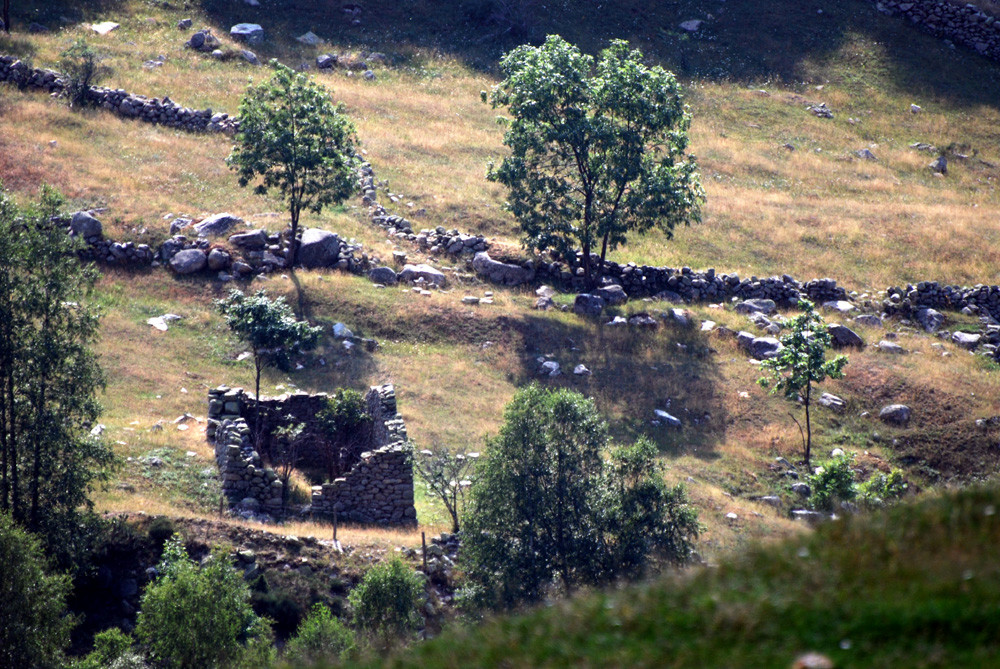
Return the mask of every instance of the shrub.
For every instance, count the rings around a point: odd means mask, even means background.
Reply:
[[[95,649],[83,659],[73,664],[71,669],[144,669],[148,666],[140,655],[131,650],[133,641],[132,637],[117,628],[112,628],[97,634],[94,639]]]
[[[315,604],[307,617],[302,623],[296,636],[289,641],[285,648],[285,657],[288,662],[299,665],[306,665],[335,658],[343,660],[356,646],[353,632],[334,616],[329,608],[322,604]]]
[[[147,531],[148,536],[150,540],[157,549],[161,549],[169,538],[175,534],[175,526],[170,518],[163,516],[157,516],[151,522]]]
[[[60,65],[67,79],[63,94],[68,99],[70,107],[83,107],[92,103],[87,94],[91,87],[97,84],[111,73],[110,67],[103,65],[104,55],[99,52],[80,38],[71,46],[60,54],[62,59]]]
[[[373,566],[349,595],[349,600],[354,612],[355,624],[360,628],[380,634],[387,638],[392,634],[403,634],[416,628],[421,622],[419,610],[424,600],[424,587],[422,577],[402,563],[398,557],[394,557],[390,562]]]
[[[809,500],[812,507],[819,510],[832,511],[836,502],[853,500],[857,494],[854,471],[851,467],[853,463],[853,455],[842,455],[833,459],[817,469],[815,473],[809,477],[809,483],[812,491]]]
[[[858,487],[858,496],[861,503],[868,508],[879,508],[901,499],[908,489],[908,484],[903,477],[903,473],[898,469],[894,469],[887,474],[880,472],[875,473],[870,479]]]
[[[276,634],[279,638],[286,639],[294,633],[303,617],[303,607],[289,594],[280,590],[262,592],[256,591],[252,593],[251,601],[254,612],[260,616],[271,620]]]
[[[14,524],[8,514],[0,512],[0,667],[29,667],[33,668],[62,667],[63,650],[68,642],[72,620],[65,615],[65,600],[70,588],[69,577],[59,574],[47,574],[43,568],[47,561],[37,539]]]
[[[270,643],[270,629],[266,622],[255,615],[250,605],[250,591],[240,574],[219,554],[215,554],[202,566],[198,566],[188,557],[180,537],[176,535],[166,542],[159,570],[163,576],[148,586],[142,598],[136,634],[147,646],[153,658],[165,666],[186,669],[218,667],[240,662],[248,652],[257,655],[263,651],[262,642]]]

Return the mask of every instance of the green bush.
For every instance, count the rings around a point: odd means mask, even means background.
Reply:
[[[894,469],[887,474],[878,471],[867,481],[860,485],[858,489],[859,501],[868,508],[878,508],[894,502],[902,498],[908,488],[908,484],[903,477],[903,473],[898,469]]]
[[[147,533],[150,540],[157,549],[162,548],[167,540],[174,535],[175,531],[174,524],[170,518],[163,516],[157,516],[150,523]]]
[[[67,79],[63,94],[69,101],[70,107],[82,107],[91,104],[88,94],[91,87],[98,83],[112,72],[107,66],[103,65],[104,55],[99,52],[80,38],[71,46],[60,54],[62,59],[60,65]]]
[[[136,634],[148,648],[152,657],[164,666],[185,669],[204,669],[242,664],[249,653],[256,657],[267,652],[264,646],[270,647],[270,627],[251,609],[249,588],[237,570],[232,567],[221,554],[215,554],[202,566],[198,566],[188,557],[180,537],[176,535],[166,542],[159,570],[163,576],[148,586],[142,598]]]
[[[14,524],[7,513],[0,513],[0,667],[19,667],[32,668],[63,667],[63,650],[68,643],[72,619],[65,615],[65,600],[70,588],[70,578],[61,574],[47,574],[43,568],[46,558],[37,539]]]
[[[387,637],[393,634],[401,635],[416,628],[421,622],[419,611],[424,601],[424,589],[423,578],[405,565],[395,556],[391,561],[373,566],[349,595],[349,600],[354,612],[355,623],[358,627]]]
[[[335,658],[343,660],[356,646],[354,633],[332,614],[331,610],[323,604],[315,604],[307,617],[302,623],[296,636],[289,641],[285,648],[285,657],[288,662],[298,665],[306,665]]]
[[[133,638],[117,628],[112,628],[97,634],[94,639],[95,649],[83,659],[73,664],[71,669],[144,669],[148,666],[140,655],[132,651]]]
[[[855,482],[855,474],[852,468],[854,456],[845,454],[832,459],[819,468],[808,479],[811,489],[810,504],[815,510],[832,511],[837,501],[851,501],[857,496],[857,488]]]
[[[291,596],[287,593],[279,590],[269,590],[264,592],[256,591],[252,593],[251,603],[255,613],[272,621],[274,630],[277,636],[282,639],[286,639],[294,633],[304,615],[303,607]]]

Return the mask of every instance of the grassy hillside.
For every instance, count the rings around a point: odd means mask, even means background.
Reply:
[[[694,116],[692,147],[700,159],[708,201],[703,225],[679,230],[672,242],[657,234],[635,239],[614,255],[620,260],[736,270],[745,275],[833,276],[852,289],[871,290],[920,278],[996,283],[999,200],[994,188],[1000,156],[996,91],[982,83],[997,80],[1000,67],[914,31],[907,23],[878,15],[869,2],[629,2],[610,4],[558,2],[539,6],[532,33],[558,32],[592,50],[614,37],[626,37],[682,77]],[[498,289],[455,274],[453,289],[424,298],[400,289],[379,290],[363,279],[337,273],[299,272],[252,284],[289,297],[310,319],[328,326],[339,320],[382,344],[376,353],[345,352],[328,339],[300,373],[267,373],[265,390],[321,390],[393,381],[412,437],[420,447],[479,448],[516,388],[537,376],[538,356],[554,356],[566,371],[583,362],[595,373],[587,379],[567,374],[544,382],[575,387],[595,397],[620,440],[646,433],[660,445],[672,480],[687,482],[707,524],[700,549],[710,558],[760,537],[782,537],[800,531],[786,513],[753,500],[774,492],[793,502],[773,458],[797,456],[800,433],[787,414],[796,407],[766,395],[754,384],[759,372],[728,339],[667,327],[646,335],[589,324],[571,314],[534,312],[532,292]],[[129,0],[16,2],[14,36],[0,38],[0,51],[21,54],[40,66],[55,66],[63,49],[82,35],[109,55],[111,86],[234,114],[248,79],[268,76],[238,59],[219,61],[184,48],[179,18],[212,28],[229,50],[228,27],[239,20],[260,22],[268,35],[257,55],[308,65],[319,52],[386,53],[374,83],[340,70],[315,74],[349,110],[371,162],[400,202],[389,206],[424,228],[443,224],[517,244],[514,223],[502,209],[503,192],[483,178],[486,160],[502,153],[501,132],[478,93],[493,84],[495,58],[516,39],[482,17],[474,2],[366,2],[357,27],[340,10],[339,2],[263,0],[260,8],[223,0],[172,2]],[[211,456],[198,422],[182,432],[171,421],[185,412],[204,418],[206,388],[222,383],[248,385],[252,374],[210,303],[229,288],[207,278],[178,279],[162,271],[136,275],[108,271],[97,295],[107,311],[101,354],[109,375],[104,422],[127,464],[116,487],[98,497],[99,508],[204,516],[215,511]],[[73,112],[45,96],[0,87],[0,179],[20,197],[29,198],[43,182],[56,184],[77,208],[102,207],[107,235],[152,242],[167,237],[168,216],[230,212],[275,231],[286,224],[281,202],[240,189],[224,162],[230,138],[184,134],[91,111]],[[973,419],[999,414],[994,366],[954,348],[893,325],[911,356],[888,357],[870,349],[852,355],[846,379],[823,387],[849,401],[847,414],[818,411],[818,454],[840,447],[856,452],[865,473],[903,465],[915,489],[988,475],[997,467],[997,427],[977,428]],[[384,259],[398,248],[423,261],[416,249],[391,243],[367,223],[358,200],[303,221],[356,239]],[[910,428],[888,430],[871,417],[888,402],[908,402],[915,411]],[[949,175],[935,178],[925,166],[935,155],[908,148],[916,140],[951,148]],[[740,330],[752,327],[733,311],[697,306],[694,314]],[[685,424],[678,433],[651,426],[652,411],[666,404]],[[147,327],[144,320],[170,311],[185,317],[164,334]],[[420,499],[420,521],[432,529],[444,520],[440,508]],[[462,306],[462,295],[497,291],[494,305]],[[99,38],[86,25],[99,19],[121,22],[120,29]],[[816,118],[805,107],[822,101],[834,109],[834,119]],[[329,43],[306,47],[293,39],[310,29]],[[680,20],[705,19],[694,35],[678,29]],[[28,21],[44,22],[49,33],[24,33]],[[657,311],[662,306],[638,301],[625,311]],[[867,146],[878,158],[867,162],[853,153]],[[885,333],[858,328],[871,344]],[[162,54],[164,65],[150,69],[143,62]]]
[[[944,495],[867,519],[849,518],[826,526],[811,537],[755,550],[712,568],[610,592],[588,594],[510,618],[500,618],[466,630],[454,630],[389,661],[372,662],[372,666],[413,667],[503,666],[508,667],[789,667],[806,653],[820,653],[832,663],[794,666],[879,667],[996,667],[1000,623],[996,603],[1000,597],[995,547],[1000,535],[997,511],[1000,495],[995,487]]]

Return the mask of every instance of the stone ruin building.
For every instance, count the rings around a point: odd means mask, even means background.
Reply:
[[[368,524],[403,526],[416,524],[411,453],[404,422],[397,412],[393,385],[372,386],[365,397],[370,423],[347,440],[349,446],[338,448],[331,462],[331,447],[319,429],[316,416],[326,405],[329,395],[298,393],[260,399],[261,433],[256,449],[252,436],[257,414],[253,394],[240,388],[218,387],[209,391],[207,439],[214,444],[216,459],[222,478],[223,493],[230,506],[277,516],[292,510],[289,504],[282,508],[283,484],[271,461],[270,452],[276,442],[276,431],[283,426],[299,423],[305,425],[296,450],[296,469],[334,472],[333,480],[311,488],[311,505],[300,510],[316,517]]]

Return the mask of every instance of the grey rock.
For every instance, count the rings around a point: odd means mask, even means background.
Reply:
[[[240,54],[242,59],[254,66],[259,66],[260,62],[257,56],[253,51],[247,50],[241,50]]]
[[[79,211],[71,214],[70,231],[71,235],[87,240],[102,237],[102,225],[99,220],[86,211]]]
[[[749,345],[749,351],[752,357],[761,360],[773,358],[777,356],[783,348],[782,344],[776,339],[772,337],[756,337]]]
[[[902,404],[892,404],[884,407],[879,411],[879,419],[888,424],[899,426],[904,426],[908,424],[911,416],[911,408]]]
[[[644,313],[636,314],[629,317],[627,321],[630,326],[648,329],[654,329],[658,328],[659,324],[656,319]]]
[[[739,331],[736,335],[737,344],[743,349],[749,353],[751,344],[756,337],[754,334],[746,331]]]
[[[793,510],[792,515],[793,519],[800,520],[814,526],[823,522],[828,519],[825,515],[819,512],[811,510]]]
[[[388,286],[395,286],[398,282],[398,278],[396,272],[390,267],[383,266],[372,268],[368,273],[368,277],[371,281]]]
[[[298,255],[298,261],[303,267],[308,268],[330,267],[335,265],[339,258],[341,243],[338,235],[328,231],[314,228],[310,228],[302,232],[299,244]]]
[[[555,289],[547,285],[543,285],[536,289],[535,294],[540,297],[546,297],[550,298],[554,297],[557,293]]]
[[[705,21],[693,19],[691,20],[687,20],[680,23],[679,26],[681,29],[687,32],[697,32]]]
[[[219,248],[214,248],[208,253],[207,262],[209,269],[216,271],[227,269],[231,263],[231,257],[229,253]]]
[[[475,254],[472,265],[475,272],[493,282],[509,286],[515,286],[532,280],[534,273],[518,265],[499,262],[491,258],[487,252],[480,252]]]
[[[857,316],[853,319],[855,323],[871,327],[880,327],[884,326],[880,317],[870,314],[864,314]]]
[[[855,332],[849,328],[841,324],[834,323],[828,326],[828,332],[830,335],[833,346],[837,348],[848,347],[853,347],[862,348],[865,344],[864,340]]]
[[[223,235],[227,233],[234,227],[243,223],[243,219],[228,213],[220,213],[208,217],[193,226],[193,228],[197,235],[207,237]]]
[[[184,275],[196,273],[204,269],[207,264],[207,257],[205,251],[198,249],[188,249],[177,252],[170,260],[170,267],[178,274]]]
[[[783,505],[780,497],[774,496],[763,496],[757,499],[760,502],[776,508],[781,508]]]
[[[945,322],[945,316],[936,310],[931,308],[925,308],[917,310],[916,319],[927,332],[937,332]]]
[[[179,217],[172,220],[170,226],[170,235],[176,235],[188,227],[193,223],[192,219],[184,217]]]
[[[858,157],[866,160],[873,161],[878,160],[874,154],[871,150],[867,148],[863,148],[855,152]]]
[[[262,249],[267,246],[268,238],[266,231],[261,229],[250,232],[237,234],[233,235],[228,238],[230,243],[241,248],[256,250]]]
[[[735,311],[742,314],[761,313],[768,315],[776,311],[776,304],[773,300],[767,299],[751,299],[738,303],[735,307]]]
[[[363,78],[367,81],[375,81],[377,77],[374,71],[370,70],[365,70],[363,73]]]
[[[798,482],[791,485],[791,490],[795,493],[804,498],[808,498],[811,494],[811,490],[810,486],[806,483],[802,482]]]
[[[843,413],[846,409],[846,402],[841,398],[830,393],[823,392],[818,401],[820,405],[830,409],[838,413]]]
[[[573,309],[577,314],[589,317],[599,317],[604,308],[605,304],[604,299],[594,294],[585,293],[583,294],[578,294],[575,299]]]
[[[306,33],[295,38],[298,42],[307,46],[315,46],[321,43],[322,39],[311,31],[306,32]]]
[[[659,409],[655,409],[654,413],[658,420],[663,424],[671,427],[678,428],[682,426],[681,420],[665,411]]]
[[[947,174],[947,160],[944,155],[940,155],[928,165],[932,172],[938,174]]]
[[[845,300],[837,300],[833,301],[824,302],[821,306],[824,310],[837,312],[843,314],[847,314],[856,310],[853,304]]]
[[[186,30],[192,28],[192,19],[188,18],[179,20],[177,24],[177,28],[181,30]]]
[[[883,340],[879,342],[878,347],[882,352],[892,354],[904,354],[908,352],[905,349],[899,345],[889,341]]]
[[[690,328],[693,324],[693,320],[690,312],[685,309],[672,308],[669,313],[671,318],[676,325],[683,328]]]
[[[540,368],[540,373],[552,377],[557,376],[561,374],[561,368],[559,363],[555,361],[544,361]]]
[[[981,344],[982,335],[977,333],[976,334],[959,331],[952,333],[952,341],[959,346],[971,350],[975,349]]]
[[[613,306],[623,304],[628,301],[628,296],[620,285],[611,285],[600,288],[595,291],[596,295],[605,301],[606,304]]]
[[[316,58],[316,65],[318,69],[331,69],[337,65],[338,61],[338,56],[331,54],[322,54]]]
[[[254,512],[258,512],[261,506],[259,501],[255,498],[251,497],[247,497],[242,499],[238,506],[247,511]]]
[[[583,364],[579,364],[574,367],[573,374],[579,376],[589,376],[593,373]]]
[[[554,301],[551,297],[543,296],[538,297],[535,303],[534,308],[538,310],[547,310],[555,308],[556,305]]]
[[[264,30],[259,24],[247,23],[240,23],[231,27],[230,32],[231,39],[253,45],[261,43],[264,37]]]
[[[447,282],[447,278],[445,274],[439,270],[427,264],[407,264],[398,275],[399,281],[409,283],[421,278],[427,282],[441,287],[445,286]]]

